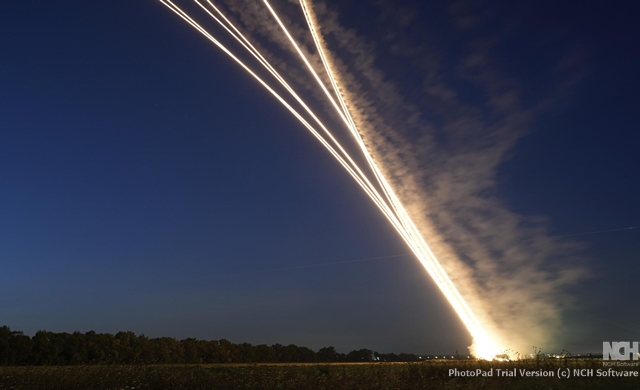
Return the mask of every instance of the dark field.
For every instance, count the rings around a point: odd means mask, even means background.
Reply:
[[[239,389],[431,389],[613,389],[640,389],[640,378],[596,377],[597,369],[606,370],[601,360],[583,361],[568,361],[481,362],[459,361],[433,361],[422,363],[306,364],[222,365],[137,365],[6,367],[0,367],[0,389]],[[497,369],[514,369],[554,371],[555,377],[497,377]],[[449,370],[454,368],[461,370],[494,370],[493,377],[449,377]],[[573,369],[593,369],[593,377],[573,377]],[[571,371],[571,377],[567,379],[557,377],[558,368]],[[614,368],[628,370],[632,368]]]

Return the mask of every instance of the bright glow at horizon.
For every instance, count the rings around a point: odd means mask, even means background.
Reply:
[[[480,322],[459,292],[427,244],[380,169],[366,145],[349,109],[350,105],[341,91],[336,69],[330,64],[328,51],[324,46],[315,17],[307,0],[300,0],[300,4],[308,26],[324,68],[330,81],[332,92],[327,88],[267,0],[262,1],[295,50],[346,126],[368,164],[368,170],[374,175],[376,186],[356,163],[334,136],[278,72],[250,42],[226,17],[210,0],[206,0],[210,9],[198,1],[194,0],[205,12],[219,24],[266,69],[312,119],[319,131],[265,81],[181,9],[170,0],[158,0],[206,37],[252,76],[300,121],[312,134],[336,159],[354,179],[377,206],[404,240],[443,293],[470,333],[473,338],[472,352],[476,357],[490,359],[501,351],[494,341],[495,337],[490,337]]]

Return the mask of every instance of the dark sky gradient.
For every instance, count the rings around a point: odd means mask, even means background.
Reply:
[[[37,330],[115,332],[126,329],[152,336],[194,337],[256,343],[293,343],[317,349],[332,344],[341,351],[367,347],[384,352],[450,353],[469,345],[469,336],[417,262],[408,257],[285,270],[277,269],[408,253],[407,249],[358,187],[289,114],[205,40],[155,1],[25,1],[5,3],[0,12],[0,323],[31,334]],[[640,63],[635,14],[621,7],[537,2],[514,9],[498,3],[490,6],[506,24],[513,15],[526,15],[515,34],[504,41],[496,56],[507,72],[520,83],[525,100],[535,101],[550,82],[542,70],[573,48],[584,54],[585,75],[556,106],[539,116],[500,169],[500,190],[512,209],[521,214],[548,216],[552,236],[640,225],[640,158],[637,113]],[[640,313],[634,303],[640,274],[640,229],[581,236],[593,278],[573,288],[577,307],[566,314],[573,333],[567,336],[567,349],[599,350],[602,340],[640,339]],[[406,3],[415,20],[401,32],[419,42],[426,35],[437,48],[459,47],[465,36],[446,33],[449,15],[445,3],[417,6]],[[362,10],[336,3],[342,22],[370,40],[377,40],[386,22],[378,7]],[[413,95],[411,73],[395,79],[409,98]]]

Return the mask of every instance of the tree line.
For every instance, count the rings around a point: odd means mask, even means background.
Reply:
[[[291,344],[287,346],[279,344],[269,345],[235,344],[224,339],[207,341],[190,338],[179,340],[169,337],[151,338],[131,332],[119,332],[114,335],[94,332],[57,333],[39,330],[32,338],[20,331],[13,331],[4,325],[0,330],[0,365],[66,365],[89,364],[205,364],[228,363],[282,363],[327,362],[398,361],[419,361],[418,356],[411,354],[382,354],[366,349],[355,350],[346,354],[337,352],[334,347],[326,347],[316,351]]]

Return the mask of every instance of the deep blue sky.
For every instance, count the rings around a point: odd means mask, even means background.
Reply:
[[[115,332],[126,329],[152,336],[193,337],[237,342],[297,344],[316,348],[332,344],[342,351],[366,347],[385,352],[448,353],[468,346],[469,337],[417,262],[408,257],[286,270],[277,269],[408,253],[406,248],[356,185],[291,117],[229,61],[156,1],[26,1],[6,3],[0,10],[0,302],[0,323],[31,334],[37,330]],[[515,34],[504,39],[494,54],[507,73],[521,84],[524,99],[532,101],[561,81],[545,79],[544,69],[571,49],[583,54],[578,69],[584,73],[566,95],[533,121],[532,131],[519,142],[499,171],[499,189],[511,208],[520,214],[548,216],[552,236],[640,225],[640,154],[637,116],[640,61],[633,13],[620,7],[595,7],[584,3],[536,4],[516,8],[492,4],[500,21],[524,15]],[[640,315],[634,308],[640,270],[640,229],[582,236],[593,277],[572,290],[578,304],[566,317],[577,335],[567,336],[567,348],[597,351],[603,340],[639,337]],[[441,54],[464,46],[465,34],[448,34],[451,15],[445,3],[419,6],[408,4],[414,22],[398,33],[420,42],[424,36]],[[345,24],[373,42],[390,26],[378,6],[363,10],[330,2]],[[411,99],[413,74],[406,73],[394,80]],[[379,61],[386,70],[395,65]]]

